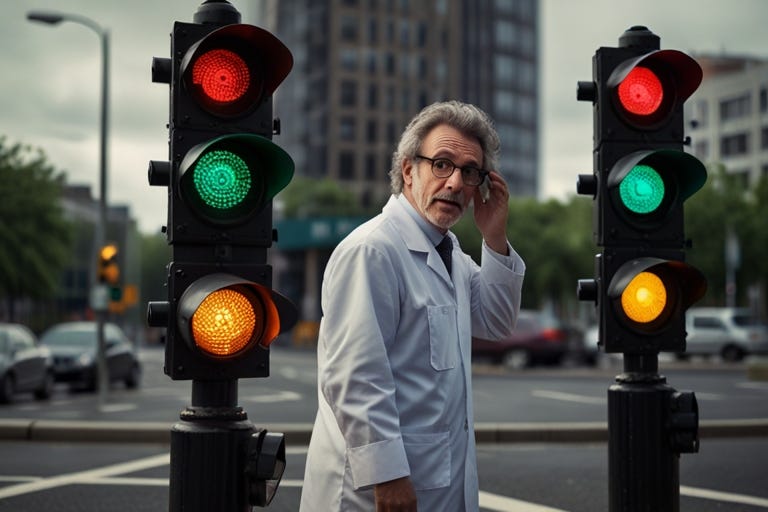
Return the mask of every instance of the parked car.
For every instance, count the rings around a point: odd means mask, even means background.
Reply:
[[[38,344],[36,336],[24,325],[9,323],[0,323],[0,403],[7,403],[13,400],[15,394],[22,392],[33,392],[36,399],[46,399],[51,396],[54,385],[54,378],[51,354],[47,348]]]
[[[88,390],[95,390],[98,382],[97,373],[97,322],[69,322],[56,325],[48,329],[41,337],[41,343],[49,348],[53,357],[56,382],[68,382],[73,388],[82,387]],[[136,388],[139,384],[141,373],[141,366],[131,341],[116,324],[106,323],[104,327],[105,351],[109,382],[122,381],[129,388]]]
[[[537,364],[560,364],[566,355],[569,349],[567,332],[556,318],[546,313],[528,310],[520,310],[515,329],[511,337],[497,341],[490,341],[477,338],[472,338],[472,350],[473,358],[490,358],[493,362],[503,364],[511,368],[518,369]]]
[[[691,355],[719,356],[724,360],[729,362],[738,361],[751,354],[768,354],[768,326],[759,322],[747,309],[722,307],[724,308],[691,308],[686,313],[686,322],[687,340],[685,353],[677,354],[681,359]]]

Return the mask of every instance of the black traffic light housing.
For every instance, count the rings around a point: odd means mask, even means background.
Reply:
[[[272,288],[272,268],[267,263],[267,251],[276,236],[272,224],[272,198],[291,181],[295,166],[289,155],[271,140],[277,122],[273,120],[272,95],[291,70],[293,60],[290,52],[278,38],[262,28],[240,23],[240,16],[229,3],[208,1],[200,6],[193,23],[175,22],[171,36],[171,59],[153,59],[153,81],[170,84],[169,143],[169,162],[150,161],[149,184],[168,187],[168,219],[166,234],[174,252],[168,270],[168,303],[151,303],[148,310],[149,324],[167,327],[165,372],[173,379],[218,380],[269,376],[269,345],[278,334],[291,328],[297,319],[297,308]],[[227,319],[229,326],[218,325],[219,330],[248,329],[246,348],[225,356],[204,350],[204,338],[214,341],[222,336],[209,329],[191,329],[191,324],[205,318]],[[238,301],[203,301],[200,297],[226,288]],[[219,316],[207,312],[216,305]]]
[[[593,82],[579,82],[576,99],[593,102],[594,136],[594,175],[579,175],[577,192],[594,197],[593,232],[596,244],[604,248],[596,259],[595,278],[579,281],[579,299],[595,301],[598,311],[601,343],[605,351],[638,354],[666,351],[680,352],[685,349],[684,311],[704,294],[707,282],[699,271],[684,263],[684,248],[690,244],[684,233],[684,201],[701,188],[706,180],[706,170],[700,161],[683,151],[684,141],[683,104],[698,87],[702,77],[701,67],[691,58],[678,50],[659,50],[659,37],[646,28],[637,26],[626,31],[619,40],[619,47],[600,47],[593,57]]]

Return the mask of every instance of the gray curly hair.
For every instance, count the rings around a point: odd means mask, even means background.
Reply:
[[[402,162],[406,159],[413,159],[419,152],[423,140],[434,127],[445,124],[457,129],[466,135],[476,137],[479,142],[483,152],[483,168],[490,170],[497,170],[500,140],[492,121],[485,112],[473,105],[453,100],[435,103],[427,106],[409,122],[400,138],[397,148],[393,153],[391,167],[389,174],[392,194],[401,194],[403,187]]]

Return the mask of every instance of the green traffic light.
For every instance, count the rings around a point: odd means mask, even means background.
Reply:
[[[242,203],[248,195],[252,185],[250,171],[246,162],[236,154],[230,151],[222,150],[216,150],[204,154],[197,163],[193,172],[193,178],[194,186],[200,197],[207,206],[220,210],[232,209]]]
[[[619,192],[622,203],[627,209],[634,213],[643,214],[647,214],[656,210],[661,204],[665,195],[665,184],[659,173],[653,168],[647,165],[635,165],[619,184]]]

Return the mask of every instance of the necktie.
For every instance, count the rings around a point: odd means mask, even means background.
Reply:
[[[437,251],[444,263],[449,275],[451,275],[452,265],[451,255],[452,249],[452,243],[451,239],[446,235],[441,242],[435,247]]]

